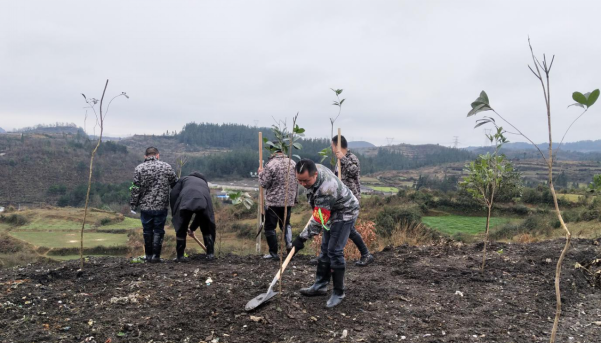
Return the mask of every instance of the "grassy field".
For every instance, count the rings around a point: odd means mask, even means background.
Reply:
[[[73,248],[80,247],[80,235],[76,232],[66,232],[62,231],[54,232],[26,231],[13,231],[9,234],[16,238],[30,243],[38,247],[59,248]],[[127,234],[97,233],[84,233],[84,247],[90,247],[103,246],[107,247],[112,246],[126,246],[128,239]]]
[[[559,199],[563,198],[570,202],[578,202],[580,197],[583,195],[576,194],[557,194],[557,196]]]
[[[138,219],[125,217],[122,221],[114,224],[103,226],[98,227],[98,229],[106,230],[117,229],[128,229],[126,230],[133,229],[142,228],[141,221]]]
[[[396,193],[399,191],[398,188],[394,187],[390,187],[374,186],[368,186],[371,188],[377,191],[385,192],[389,192]]]
[[[422,218],[422,222],[429,227],[437,230],[445,234],[452,235],[459,233],[474,235],[482,233],[485,231],[486,217],[478,217],[464,216],[450,215],[448,216],[427,216]],[[491,217],[490,227],[492,228],[496,226],[510,222],[510,218]]]

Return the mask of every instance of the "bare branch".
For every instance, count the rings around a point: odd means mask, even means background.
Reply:
[[[534,72],[530,66],[529,64],[528,67],[532,73],[533,73],[536,78],[540,79],[540,77]]]

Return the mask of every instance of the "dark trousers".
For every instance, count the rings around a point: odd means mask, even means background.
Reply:
[[[165,210],[142,210],[140,216],[143,228],[144,235],[162,234],[163,236],[165,232],[164,228],[166,221],[168,210],[164,209]]]
[[[276,235],[276,229],[279,225],[280,230],[286,233],[286,227],[290,225],[291,207],[288,207],[287,213],[286,225],[283,224],[284,216],[284,211],[285,207],[271,207],[267,207],[265,213],[265,221],[264,228],[265,234],[269,247],[269,251],[272,253],[278,253]],[[291,232],[290,234],[290,240],[291,238]]]
[[[181,221],[178,226],[179,227],[175,228],[177,238],[186,238],[188,228],[193,216],[194,216],[194,220],[192,224],[191,228],[195,230],[196,228],[200,227],[203,236],[211,235],[214,241],[215,240],[216,234],[214,226],[204,225],[210,223],[210,221],[205,211],[194,212],[186,210],[181,210],[180,213]]]
[[[321,249],[319,260],[324,263],[329,264],[332,269],[345,268],[346,264],[344,256],[344,249],[347,243],[351,231],[354,226],[355,220],[340,222],[336,222],[330,226],[330,230],[323,230]]]
[[[369,254],[369,250],[364,242],[362,237],[358,231],[356,229],[354,225],[353,226],[349,235],[349,239],[356,245],[362,257],[366,256]]]

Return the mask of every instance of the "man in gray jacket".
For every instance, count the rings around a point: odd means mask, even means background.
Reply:
[[[296,204],[297,186],[295,171],[295,162],[291,160],[280,151],[277,151],[270,159],[264,168],[258,168],[259,180],[261,185],[265,190],[265,235],[269,248],[269,253],[264,256],[265,259],[278,259],[278,243],[276,233],[276,229],[278,225],[284,233],[287,250],[291,249],[292,245],[292,229],[290,223],[291,208]],[[287,212],[287,219],[285,224],[283,223],[284,217],[284,211],[286,203],[288,205]],[[286,181],[288,177],[288,187],[286,190]]]
[[[147,262],[161,262],[161,252],[164,235],[164,228],[168,212],[169,200],[169,188],[175,185],[177,181],[177,177],[171,166],[167,163],[159,161],[159,150],[153,146],[146,149],[144,162],[136,167],[134,175],[134,179],[131,188],[131,196],[130,203],[132,212],[139,208],[143,229],[145,256]]]

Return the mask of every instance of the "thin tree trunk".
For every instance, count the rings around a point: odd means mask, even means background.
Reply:
[[[294,130],[296,123],[296,117],[295,117],[292,124],[292,130],[289,136],[290,136],[288,155],[289,160],[287,169],[286,173],[285,202],[284,210],[283,227],[283,231],[282,240],[280,243],[279,257],[280,261],[280,266],[279,293],[278,302],[281,302],[283,279],[283,251],[285,247],[285,243],[286,231],[287,230],[286,225],[288,216],[287,212],[288,208],[288,197],[289,193],[288,189],[290,184],[290,175],[289,170],[292,159],[292,152],[294,140]]]
[[[84,263],[83,252],[83,242],[84,230],[87,216],[87,212],[89,201],[89,196],[91,187],[93,170],[93,164],[95,155],[101,143],[103,131],[103,118],[102,107],[103,101],[108,84],[109,80],[107,79],[100,102],[100,111],[99,109],[100,117],[100,135],[96,146],[92,152],[90,162],[88,185],[86,196],[86,200],[85,204],[84,213],[80,235],[80,270],[83,270]]]
[[[486,256],[487,242],[488,244],[489,238],[489,228],[491,213],[492,204],[488,206],[488,210],[486,222],[486,228],[484,244],[483,249],[483,258],[482,262],[481,271],[484,271]]]

